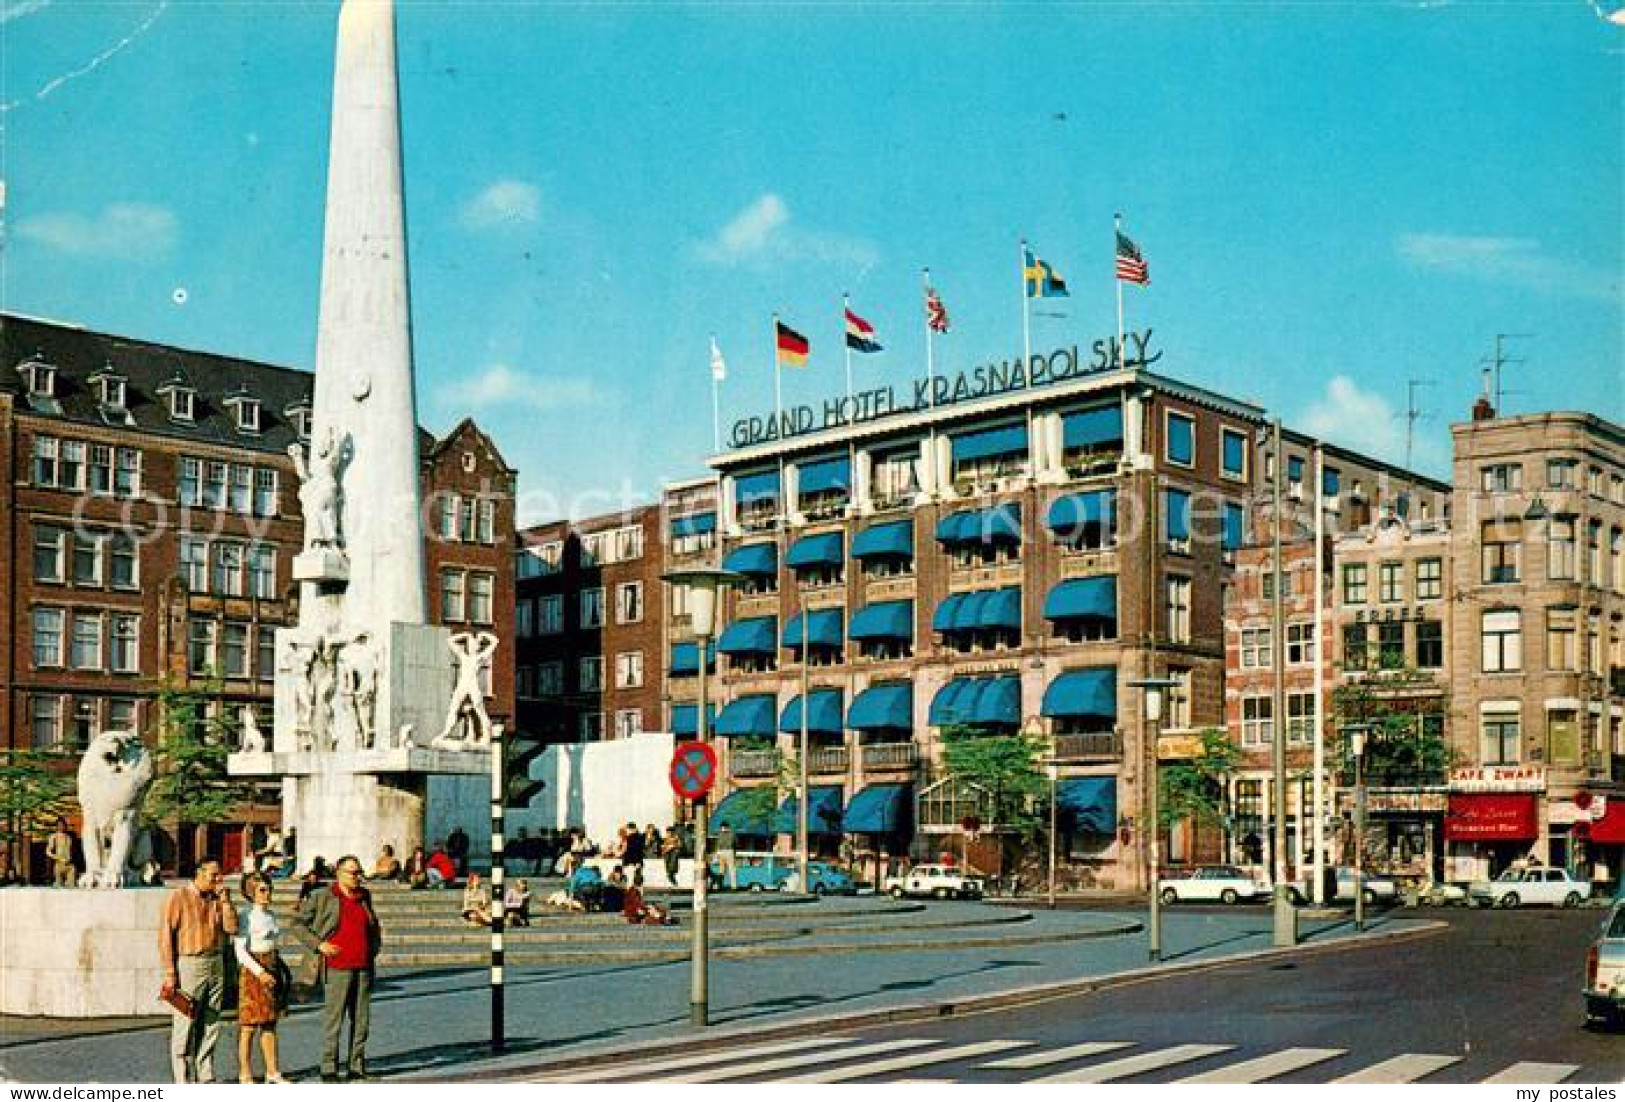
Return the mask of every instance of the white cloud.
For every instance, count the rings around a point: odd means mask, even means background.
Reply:
[[[761,263],[784,259],[803,258],[868,267],[877,260],[876,248],[868,241],[804,228],[796,224],[786,203],[778,194],[764,193],[729,220],[712,238],[698,244],[696,252],[706,262],[722,266]]]
[[[507,364],[498,362],[490,365],[470,379],[440,388],[436,397],[447,406],[483,409],[505,406],[533,411],[588,406],[604,400],[604,396],[591,378],[550,379],[520,371]]]
[[[504,226],[537,223],[540,215],[540,192],[536,186],[514,179],[503,179],[493,183],[466,203],[461,210],[460,219],[466,227],[479,230]]]
[[[0,25],[19,19],[48,7],[54,0],[15,0],[15,2],[0,4]]]
[[[19,237],[37,242],[50,249],[78,256],[138,258],[166,252],[174,243],[177,224],[175,216],[167,208],[141,203],[114,203],[93,216],[70,213],[45,213],[21,221],[15,231]]]
[[[1399,256],[1413,267],[1581,297],[1616,300],[1620,291],[1617,274],[1545,253],[1540,242],[1532,238],[1461,235],[1438,233],[1410,233],[1399,236],[1395,246]]]
[[[1313,436],[1382,459],[1398,463],[1404,460],[1404,441],[1403,418],[1381,395],[1362,390],[1348,375],[1337,375],[1329,381],[1324,395],[1311,403],[1299,422],[1303,430]]]

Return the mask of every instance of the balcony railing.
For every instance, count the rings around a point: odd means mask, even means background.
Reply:
[[[860,747],[862,765],[865,770],[871,770],[891,768],[911,768],[919,761],[919,746],[911,741],[904,743],[881,743],[864,745]]]
[[[843,773],[847,771],[850,761],[848,750],[844,747],[814,748],[809,753],[809,771],[818,774]]]
[[[1059,735],[1055,737],[1055,755],[1057,760],[1070,762],[1087,761],[1111,761],[1120,760],[1122,756],[1122,736],[1112,732]]]
[[[730,760],[730,771],[733,777],[772,777],[778,774],[779,755],[772,751],[743,751],[734,753]]]

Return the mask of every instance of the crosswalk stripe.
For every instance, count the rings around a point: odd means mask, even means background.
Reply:
[[[787,1056],[744,1064],[703,1070],[697,1073],[660,1078],[654,1081],[690,1083],[713,1082],[792,1069],[819,1063],[908,1050],[938,1044],[935,1039],[899,1039],[807,1054]]]
[[[821,1070],[804,1075],[774,1080],[778,1083],[833,1083],[966,1059],[1033,1045],[1034,1041],[1004,1040],[991,1040],[851,1065],[835,1069]]]
[[[661,1072],[791,1052],[813,1048],[849,1043],[851,1037],[828,1037],[799,1038],[723,1050],[704,1052],[665,1059],[636,1061],[602,1068],[586,1069],[538,1081],[597,1082],[620,1078],[631,1078]],[[584,1073],[590,1074],[590,1078],[583,1078]]]
[[[1461,1057],[1432,1054],[1416,1054],[1406,1053],[1394,1057],[1331,1081],[1335,1084],[1399,1084],[1410,1083],[1460,1062]]]
[[[1002,1070],[1015,1070],[1030,1069],[1132,1047],[1133,1042],[1086,1042],[1070,1046],[1008,1058],[980,1065],[981,1069]]]
[[[1347,1049],[1288,1048],[1282,1050],[1175,1081],[1186,1084],[1250,1084],[1260,1082],[1343,1055]]]
[[[1482,1080],[1482,1084],[1537,1084],[1562,1082],[1578,1070],[1578,1065],[1532,1062],[1521,1062],[1507,1067],[1492,1077]]]
[[[1031,1083],[1102,1083],[1196,1060],[1211,1055],[1232,1050],[1234,1045],[1184,1044],[1039,1078],[1027,1081]]]

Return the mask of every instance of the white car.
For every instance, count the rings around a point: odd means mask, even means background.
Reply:
[[[1166,877],[1160,880],[1160,899],[1166,904],[1185,902],[1221,902],[1226,904],[1267,899],[1271,897],[1271,887],[1268,882],[1233,866],[1201,866],[1192,870],[1189,875]]]
[[[1380,903],[1391,904],[1397,902],[1399,893],[1397,882],[1385,875],[1365,870],[1361,878],[1362,886],[1361,893],[1365,902],[1371,904]],[[1340,866],[1335,869],[1335,893],[1332,902],[1351,902],[1355,896],[1355,871],[1352,867]],[[1294,903],[1302,904],[1311,899],[1310,881],[1307,877],[1302,883],[1294,884],[1291,888],[1291,898]]]
[[[1469,899],[1482,908],[1492,906],[1510,908],[1528,904],[1574,907],[1590,897],[1592,884],[1571,877],[1565,869],[1538,867],[1526,869],[1509,869],[1493,881],[1476,881],[1469,886]]]
[[[895,898],[910,896],[926,896],[939,899],[961,898],[968,899],[981,899],[985,886],[980,878],[965,873],[955,867],[936,864],[918,865],[901,876],[887,878],[882,889]]]

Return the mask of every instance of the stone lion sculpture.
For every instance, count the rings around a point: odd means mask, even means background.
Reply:
[[[82,760],[77,774],[78,798],[83,810],[83,846],[86,870],[80,881],[81,888],[117,888],[140,882],[139,864],[146,849],[144,835],[137,825],[138,812],[154,778],[154,761],[136,732],[103,731],[93,739]]]

